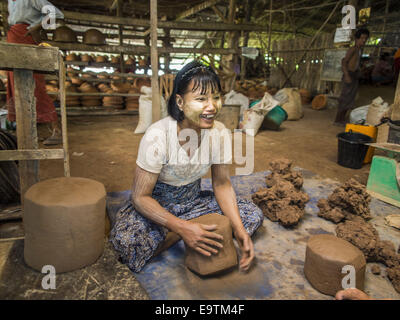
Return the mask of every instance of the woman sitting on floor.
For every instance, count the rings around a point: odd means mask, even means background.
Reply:
[[[249,200],[237,199],[229,177],[229,167],[232,157],[226,157],[226,152],[215,152],[214,145],[210,148],[204,132],[226,130],[223,124],[214,119],[222,106],[220,81],[212,69],[195,61],[186,65],[176,76],[172,95],[168,103],[169,116],[151,125],[147,130],[140,143],[131,199],[119,210],[112,224],[110,240],[122,258],[132,271],[139,272],[152,257],[165,239],[168,231],[173,231],[181,237],[186,245],[206,256],[218,253],[222,236],[214,232],[217,225],[207,225],[196,223],[190,220],[209,213],[223,214],[230,219],[234,234],[241,252],[240,268],[243,272],[248,270],[254,258],[254,248],[250,237],[263,222],[263,212]],[[211,166],[213,192],[201,190],[201,177],[207,173]],[[195,148],[187,148],[188,144],[195,142]],[[190,135],[189,143],[181,138]],[[222,135],[218,135],[218,139],[222,140]],[[208,151],[204,157],[203,150]]]

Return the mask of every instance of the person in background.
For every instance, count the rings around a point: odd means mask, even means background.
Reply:
[[[380,85],[391,83],[393,80],[393,70],[392,66],[389,62],[390,57],[388,53],[383,53],[380,57],[379,61],[375,64],[374,68],[371,75],[371,79],[372,83],[379,86]]]
[[[41,41],[40,33],[42,28],[42,21],[46,16],[42,11],[43,6],[54,6],[57,19],[64,19],[63,13],[48,1],[44,0],[8,0],[8,10],[9,14],[8,21],[10,28],[7,33],[7,43],[38,45]],[[44,74],[34,74],[35,85],[35,89],[37,120],[38,123],[46,123],[51,125],[52,135],[43,142],[46,145],[54,145],[62,143],[62,137],[57,115],[54,104],[46,92]],[[16,121],[15,115],[14,92],[14,83],[13,72],[8,72],[7,92],[8,120],[12,122]]]
[[[368,29],[362,28],[357,31],[355,35],[355,45],[348,50],[345,57],[342,60],[342,67],[343,73],[341,94],[339,99],[339,103],[334,125],[345,126],[346,122],[345,119],[347,111],[353,107],[358,89],[360,72],[360,64],[362,53],[362,49],[369,37],[369,33]]]

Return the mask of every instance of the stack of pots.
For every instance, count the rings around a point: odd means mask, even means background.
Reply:
[[[130,94],[138,94],[138,96],[130,97],[126,97],[125,100],[125,105],[127,110],[138,110],[139,108],[139,97],[140,91],[136,88],[132,87],[128,92]]]
[[[71,81],[67,81],[65,82],[66,100],[66,106],[69,107],[79,107],[80,105],[80,101],[79,96],[71,96],[67,94],[70,93],[78,93],[77,87],[70,82]]]
[[[106,96],[104,97],[103,98],[103,106],[105,107],[109,107],[117,109],[122,109],[124,108],[124,104],[123,97],[119,96]],[[115,91],[111,89],[109,89],[105,92],[111,94],[115,93]]]
[[[98,96],[86,95],[88,96],[82,96],[81,98],[81,102],[82,106],[87,107],[100,106],[101,104],[101,98],[102,97]],[[86,82],[85,82],[79,87],[79,91],[83,93],[98,93],[99,91],[93,86]]]

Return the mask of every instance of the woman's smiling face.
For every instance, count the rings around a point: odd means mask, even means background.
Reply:
[[[189,121],[190,125],[202,129],[209,129],[213,127],[215,117],[218,114],[222,107],[222,101],[220,92],[218,90],[213,90],[211,85],[205,90],[199,86],[193,92],[194,82],[192,79],[187,91],[182,97],[177,94],[177,104],[184,113],[185,119]]]

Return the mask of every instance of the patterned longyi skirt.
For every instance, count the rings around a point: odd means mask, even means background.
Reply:
[[[144,217],[140,213],[136,211],[130,199],[117,213],[114,221],[112,221],[112,228],[110,236],[110,240],[120,255],[122,262],[127,264],[132,271],[136,272],[140,272],[148,261],[151,259],[159,246],[165,239],[168,230]],[[178,187],[158,182],[156,184],[152,196],[167,210],[172,214],[184,220],[190,220],[206,214],[215,213],[223,214],[216,200],[213,192],[201,190],[201,179],[187,185]],[[237,202],[241,219],[246,230],[251,235],[260,227],[264,219],[262,211],[251,201],[237,198]]]

